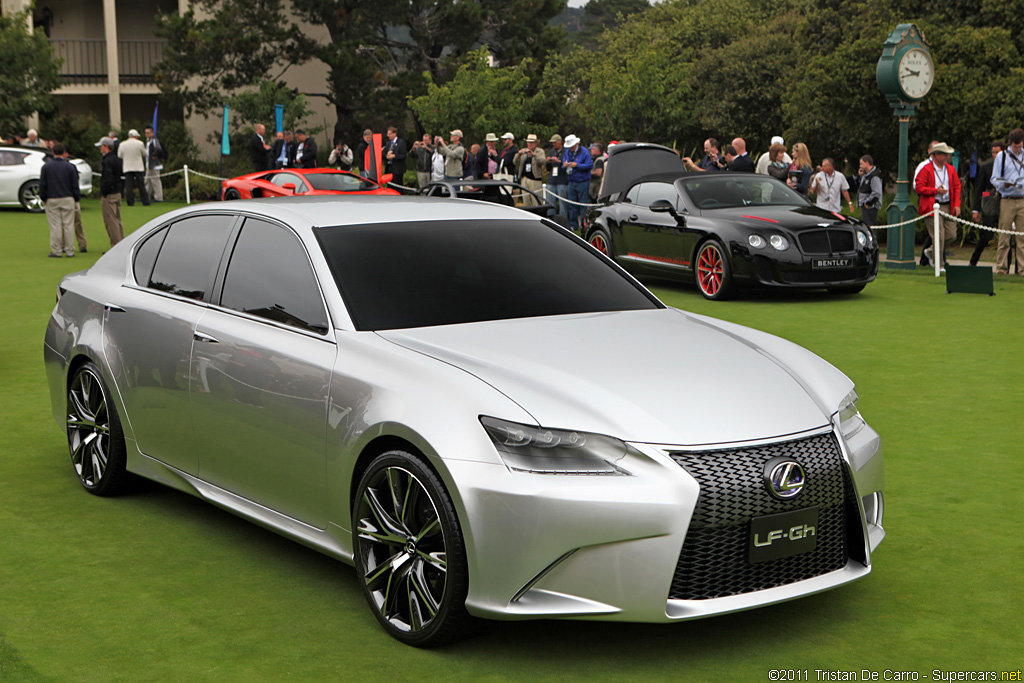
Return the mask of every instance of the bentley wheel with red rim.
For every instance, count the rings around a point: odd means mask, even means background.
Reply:
[[[598,229],[592,232],[588,240],[593,247],[606,256],[612,257],[610,242],[606,233],[602,229]]]
[[[728,297],[732,290],[732,284],[731,269],[723,247],[716,241],[710,240],[700,247],[696,261],[696,276],[698,288],[703,296],[710,300],[720,300]]]

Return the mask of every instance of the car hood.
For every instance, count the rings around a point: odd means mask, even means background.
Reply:
[[[384,339],[467,371],[515,401],[534,417],[539,425],[607,434],[629,441],[681,445],[717,444],[780,437],[824,426],[853,384],[831,365],[798,346],[763,333],[670,309],[661,309],[509,320],[380,332]]]
[[[752,206],[746,207],[706,210],[701,213],[705,217],[733,221],[764,230],[770,230],[775,227],[796,231],[834,227],[851,227],[861,225],[858,220],[812,206]]]

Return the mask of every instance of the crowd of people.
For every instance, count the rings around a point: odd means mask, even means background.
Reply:
[[[524,205],[533,206],[543,194],[578,232],[585,207],[598,199],[608,150],[618,142],[583,144],[579,136],[553,134],[545,150],[536,134],[528,134],[521,146],[513,133],[487,133],[481,143],[469,144],[459,128],[445,136],[425,134],[408,146],[395,126],[390,126],[382,145],[382,175],[390,175],[394,184],[403,185],[408,166],[414,167],[418,188],[443,180],[514,180],[530,191],[520,198]],[[882,175],[869,154],[859,158],[857,175],[848,179],[828,157],[815,167],[807,145],[798,141],[788,149],[782,136],[774,136],[769,147],[755,162],[749,155],[745,140],[738,136],[723,148],[715,138],[705,139],[700,161],[682,157],[687,171],[759,173],[775,177],[823,209],[837,214],[858,207],[861,220],[870,226],[876,225],[884,194]],[[145,128],[146,143],[133,128],[122,144],[114,130],[96,144],[103,154],[100,188],[104,221],[112,246],[124,236],[119,212],[122,199],[132,207],[136,188],[143,205],[162,200],[160,174],[168,155],[150,127]],[[1024,227],[1024,128],[1011,131],[1008,142],[993,141],[990,159],[973,168],[972,220],[985,226],[1013,232],[1019,222]],[[69,181],[74,165],[46,163],[39,188],[51,228],[51,257],[74,256],[74,235],[82,253],[87,249],[78,202],[78,183]],[[966,190],[950,158],[954,150],[943,141],[931,141],[926,159],[917,165],[911,180],[922,216],[936,207],[946,214],[959,217]],[[257,124],[248,150],[255,171],[321,166],[317,142],[303,130],[279,131],[268,140],[264,124]],[[327,166],[343,170],[357,170],[366,178],[373,167],[373,131],[367,128],[355,149],[338,141],[328,155]],[[957,234],[957,221],[943,216],[938,257],[929,230],[922,250],[921,265],[930,265],[936,257],[946,264]],[[1019,265],[1024,257],[1024,242],[1016,238],[1015,254],[1011,253],[1014,235],[999,233],[997,243],[996,270],[1007,274],[1016,255],[1019,275],[1024,273]],[[62,144],[42,139],[35,130],[7,137],[7,144],[48,150],[55,160],[67,161],[67,151]],[[982,229],[970,263],[975,266],[995,233]]]

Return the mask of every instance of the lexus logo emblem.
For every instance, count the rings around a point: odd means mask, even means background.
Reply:
[[[798,463],[792,460],[784,458],[774,458],[766,463],[764,469],[764,483],[769,493],[774,497],[781,500],[785,500],[793,498],[802,492],[806,483],[806,476],[803,467]]]

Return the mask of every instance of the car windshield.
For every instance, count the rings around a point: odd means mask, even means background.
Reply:
[[[356,326],[362,330],[399,329],[516,318],[610,311],[654,309],[663,306],[609,261],[559,228],[534,220],[452,220],[344,226],[318,229],[317,235]]]
[[[701,210],[742,207],[756,205],[796,206],[807,206],[808,202],[804,197],[791,189],[783,183],[769,176],[757,174],[723,173],[709,175],[705,178],[683,180],[678,183],[694,204]]]
[[[361,191],[378,189],[379,185],[373,181],[344,173],[313,173],[304,175],[305,180],[316,190],[347,192]]]

